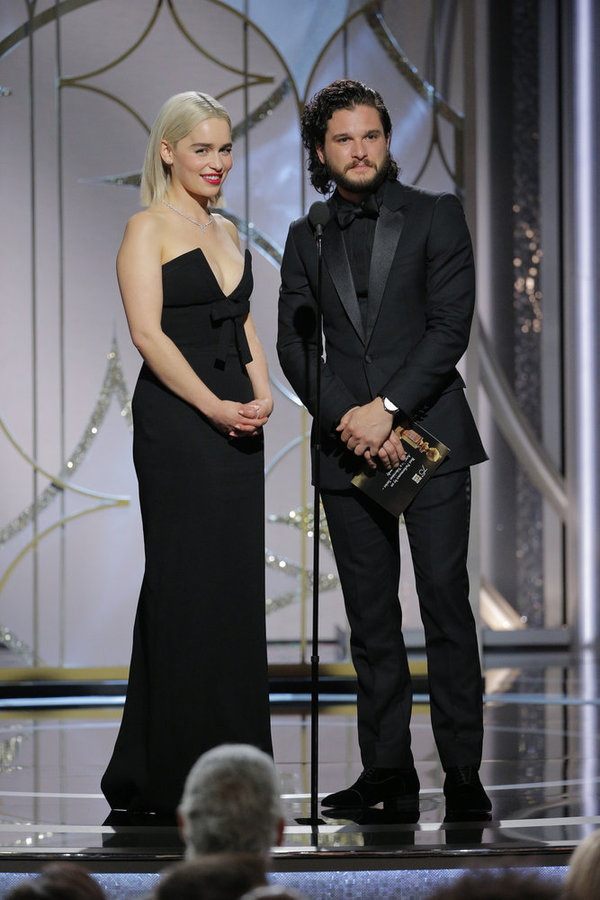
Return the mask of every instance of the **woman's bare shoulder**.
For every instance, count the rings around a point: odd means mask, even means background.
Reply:
[[[239,236],[238,231],[234,223],[222,215],[211,209],[211,213],[219,227],[224,228],[237,246],[239,247]]]
[[[158,239],[162,238],[166,227],[165,216],[161,208],[157,206],[151,206],[136,213],[128,220],[125,230],[125,237],[144,239]]]
[[[149,207],[134,214],[127,222],[118,256],[121,260],[125,256],[142,253],[146,256],[156,256],[160,260],[162,256],[162,249],[165,242],[166,229],[165,218],[160,208],[154,207]]]

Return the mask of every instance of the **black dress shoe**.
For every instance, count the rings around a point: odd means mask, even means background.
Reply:
[[[446,800],[446,822],[487,821],[491,819],[492,804],[482,785],[476,767],[454,767],[447,770],[443,789]]]
[[[379,768],[371,767],[363,771],[355,783],[347,789],[333,793],[322,799],[322,806],[340,809],[360,809],[373,806],[383,801],[385,809],[408,810],[418,810],[420,783],[415,769],[387,768]]]

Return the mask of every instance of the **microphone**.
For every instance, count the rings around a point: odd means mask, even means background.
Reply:
[[[316,201],[311,206],[308,213],[308,220],[315,232],[315,236],[319,239],[322,235],[324,226],[326,225],[330,218],[330,213],[328,205],[322,201]]]

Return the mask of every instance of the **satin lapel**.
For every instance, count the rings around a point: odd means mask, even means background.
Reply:
[[[367,345],[375,326],[392,263],[403,228],[405,216],[401,209],[390,209],[382,205],[376,228],[370,269],[367,329]]]
[[[336,223],[331,222],[324,230],[322,242],[323,260],[328,270],[341,301],[351,322],[361,341],[365,342],[365,337],[358,300],[356,294],[351,271],[342,234]]]

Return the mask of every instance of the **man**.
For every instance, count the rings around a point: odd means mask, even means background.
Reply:
[[[470,506],[470,466],[487,459],[463,391],[464,384],[455,367],[467,347],[474,304],[474,266],[469,235],[460,203],[453,195],[432,193],[397,182],[398,167],[390,155],[391,121],[380,94],[362,83],[343,79],[318,92],[302,113],[302,132],[312,184],[322,194],[336,188],[327,203],[331,216],[323,231],[322,309],[326,359],[321,360],[321,492],[351,628],[351,652],[358,679],[358,734],[364,770],[353,786],[323,798],[323,806],[365,808],[383,801],[388,808],[417,811],[419,783],[410,746],[411,684],[402,632],[398,588],[400,566],[398,520],[350,485],[351,477],[365,465],[395,467],[405,454],[393,429],[407,414],[448,446],[452,453],[404,512],[426,640],[433,731],[443,767],[447,819],[490,818],[491,805],[478,777],[482,744],[481,672],[475,626],[468,598],[467,553]],[[279,311],[278,352],[283,371],[309,411],[314,410],[315,390],[317,257],[313,232],[306,217],[291,224],[283,259]]]
[[[279,785],[272,758],[253,746],[241,744],[224,744],[208,751],[199,758],[188,775],[178,812],[179,825],[186,848],[186,857],[227,852],[256,854],[269,860],[272,847],[280,844],[283,836],[284,822],[281,809]]]

